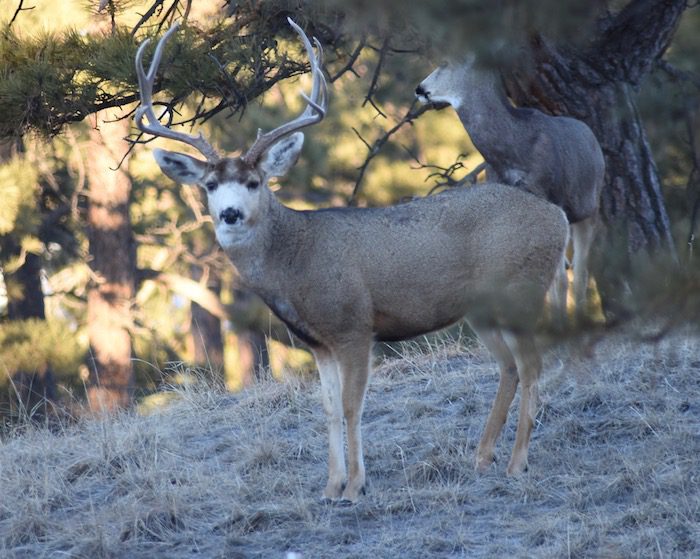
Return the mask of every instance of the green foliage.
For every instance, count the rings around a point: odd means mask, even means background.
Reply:
[[[0,35],[0,111],[4,116],[0,124],[0,137],[23,136],[29,128],[48,136],[56,135],[66,123],[80,120],[105,105],[112,105],[133,100],[133,91],[124,91],[125,84],[134,84],[133,56],[135,52],[135,42],[125,30],[106,36],[85,36],[74,30],[60,36],[46,31],[30,37],[20,36],[10,29]]]
[[[37,167],[24,158],[14,157],[11,161],[0,166],[0,198],[2,202],[0,206],[0,236],[13,232],[21,234],[36,233],[39,223],[38,217],[33,210],[36,206],[36,190],[38,179]]]
[[[541,2],[462,0],[454,2],[408,2],[395,0],[355,3],[266,0],[228,3],[228,11],[185,24],[167,45],[155,85],[156,101],[172,104],[174,121],[189,121],[199,109],[208,118],[194,127],[224,151],[232,152],[251,143],[258,127],[268,130],[295,116],[303,108],[299,90],[308,90],[306,59],[285,20],[288,14],[323,42],[328,75],[334,76],[363,37],[368,43],[349,73],[331,83],[330,111],[322,124],[306,130],[307,140],[299,164],[274,187],[286,203],[303,208],[346,204],[368,151],[353,129],[371,144],[399,121],[413,101],[413,89],[433,65],[419,51],[431,51],[434,59],[462,53],[467,49],[490,54],[496,46],[515,55],[515,45],[536,28],[552,40],[578,42],[590,38],[591,15],[600,3],[548,0]],[[30,153],[34,144],[27,132],[35,131],[52,138],[51,156],[16,160],[0,169],[0,235],[11,235],[26,250],[38,251],[37,238],[44,242],[44,266],[53,295],[47,298],[47,316],[70,316],[81,326],[85,321],[85,290],[89,282],[87,241],[81,221],[84,198],[79,192],[84,181],[84,158],[90,156],[78,126],[70,129],[79,139],[72,145],[58,133],[102,108],[129,104],[137,100],[134,57],[138,43],[147,37],[153,39],[143,58],[148,65],[158,36],[159,13],[134,35],[127,26],[149,3],[119,3],[114,32],[96,32],[101,17],[73,1],[54,21],[38,14],[44,7],[21,14],[13,26],[0,34],[0,136],[24,136]],[[196,215],[200,198],[196,189],[179,189],[159,172],[146,148],[138,145],[127,164],[134,182],[130,212],[137,241],[139,267],[186,276],[209,265],[230,285],[232,269],[217,250],[211,226]],[[478,163],[468,137],[451,109],[426,114],[394,135],[368,167],[359,199],[361,205],[384,205],[408,196],[426,194],[432,185],[428,168],[417,169],[417,161],[447,167],[463,153],[466,172]],[[140,283],[134,303],[134,340],[141,386],[153,384],[152,364],[159,367],[164,359],[185,359],[190,331],[187,303],[156,282]],[[641,110],[665,184],[682,193],[692,165],[683,110],[697,96],[689,85],[668,84],[664,74],[657,73],[658,89],[643,83]],[[86,343],[60,322],[0,326],[0,357],[8,371],[52,365],[76,379],[77,361]],[[698,71],[700,9],[686,12],[668,56],[679,68]],[[69,227],[49,229],[44,222],[60,203],[70,205]],[[377,67],[381,66],[373,99],[387,117],[382,117],[365,99]],[[378,52],[388,32],[390,48],[382,61]],[[177,149],[184,147],[159,138],[154,146]],[[684,197],[678,211],[687,215]],[[211,113],[222,106],[224,110],[210,120]],[[627,0],[609,4],[618,10]]]
[[[10,377],[19,372],[44,372],[49,366],[56,376],[76,380],[78,368],[83,358],[85,350],[74,330],[61,321],[47,321],[32,319],[28,320],[0,323],[0,362],[2,366],[0,373],[0,386],[4,386]]]
[[[28,35],[7,27],[0,37],[0,137],[22,136],[31,129],[49,137],[58,134],[66,124],[83,120],[86,116],[107,108],[127,105],[138,100],[134,62],[137,45],[147,38],[158,39],[152,31],[134,36],[132,31],[121,24],[108,33],[86,32],[74,29],[59,33],[44,31]],[[169,41],[154,90],[166,90],[178,104],[194,93],[202,100],[209,98],[223,101],[218,108],[226,106],[236,112],[281,80],[305,72],[306,65],[279,51],[276,35],[285,17],[275,8],[280,2],[263,2],[226,20],[210,23],[206,32],[186,26]],[[150,46],[144,62],[149,63],[153,45]]]

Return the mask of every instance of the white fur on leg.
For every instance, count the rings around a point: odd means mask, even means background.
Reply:
[[[315,354],[321,380],[323,404],[327,419],[329,447],[328,470],[328,481],[323,494],[325,498],[334,499],[340,498],[347,475],[344,453],[343,434],[343,415],[341,395],[341,386],[338,367],[334,359],[329,355],[323,355]]]

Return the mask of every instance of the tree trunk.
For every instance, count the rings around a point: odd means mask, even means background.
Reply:
[[[237,334],[240,375],[241,375],[242,385],[247,386],[259,382],[267,378],[269,373],[269,357],[265,335],[261,332],[257,330],[248,330]]]
[[[22,320],[32,318],[45,319],[45,312],[44,297],[41,285],[41,257],[32,253],[27,253],[21,266],[13,274],[7,274],[5,278],[8,294],[8,319],[13,320]],[[15,256],[19,256],[21,251],[20,247],[16,246],[11,252]]]
[[[125,169],[126,161],[118,168],[127,146],[123,139],[128,133],[129,121],[104,122],[114,119],[114,115],[97,114],[96,127],[90,129],[90,144],[87,164],[89,189],[88,230],[90,261],[93,278],[88,293],[88,328],[91,364],[87,390],[90,407],[95,412],[112,411],[132,405],[134,385],[134,375],[131,359],[131,305],[135,288],[135,247],[129,215],[131,181]]]
[[[8,316],[9,320],[45,319],[44,295],[41,286],[41,258],[37,255],[28,252],[24,262],[15,273],[5,277],[8,296]],[[34,419],[40,420],[47,415],[56,401],[56,386],[54,376],[50,364],[39,369],[16,371],[12,376],[12,392],[10,400],[11,404],[17,403],[20,409],[27,413]],[[16,255],[21,251],[17,246]]]
[[[235,324],[239,358],[238,367],[241,383],[245,386],[258,382],[267,377],[269,370],[269,355],[266,336],[261,326],[262,320],[260,315],[269,316],[269,311],[259,298],[251,292],[243,289],[234,289],[234,304],[232,314],[232,319]]]
[[[635,89],[655,62],[662,56],[671,39],[686,5],[685,0],[633,0],[621,12],[602,21],[601,30],[588,50],[558,48],[540,35],[534,37],[530,44],[534,70],[527,72],[519,70],[508,72],[505,78],[507,88],[516,105],[535,107],[550,114],[571,116],[585,122],[591,127],[602,147],[606,162],[606,179],[601,198],[600,216],[602,225],[592,264],[605,309],[610,314],[619,316],[625,313],[621,300],[625,291],[623,283],[629,277],[640,254],[655,254],[661,249],[674,258],[676,253],[657,171],[647,138],[636,107]]]

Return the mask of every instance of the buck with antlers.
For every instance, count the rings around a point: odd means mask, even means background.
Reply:
[[[304,112],[292,121],[258,137],[251,148],[241,157],[221,157],[203,137],[174,132],[158,123],[152,108],[152,87],[165,42],[175,29],[169,30],[157,46],[147,75],[141,64],[146,42],[139,49],[136,59],[142,103],[134,118],[142,131],[190,144],[204,155],[204,161],[179,153],[156,149],[155,158],[165,174],[178,182],[198,184],[206,190],[217,239],[236,267],[242,282],[264,299],[271,309],[313,352],[319,369],[329,437],[329,473],[324,497],[355,501],[365,486],[365,475],[360,424],[369,372],[373,340],[399,340],[433,331],[466,317],[499,362],[501,373],[499,388],[477,454],[477,466],[482,469],[493,463],[494,447],[519,383],[522,391],[516,440],[507,472],[520,473],[527,464],[528,445],[537,403],[537,382],[542,363],[531,333],[547,290],[562,260],[569,233],[566,218],[559,208],[526,192],[499,184],[452,191],[387,208],[343,208],[297,212],[280,204],[267,186],[269,178],[282,176],[295,164],[303,143],[301,129],[319,122],[327,112],[327,87],[321,67],[321,45],[316,41],[317,56],[304,32],[290,20],[303,42],[310,59],[313,86]],[[345,462],[343,420],[347,430],[348,469]]]
[[[475,58],[471,56],[461,64],[453,63],[444,64],[435,70],[418,85],[415,95],[423,102],[447,103],[454,108],[477,149],[483,156],[487,165],[486,179],[524,189],[550,201],[563,209],[571,225],[574,276],[573,287],[577,319],[585,315],[587,296],[589,255],[595,232],[595,225],[604,178],[605,164],[601,147],[587,124],[573,118],[547,115],[538,110],[513,107],[506,97],[495,74],[475,67]],[[558,319],[562,324],[566,324],[566,297],[568,284],[565,267],[561,267],[552,293]]]

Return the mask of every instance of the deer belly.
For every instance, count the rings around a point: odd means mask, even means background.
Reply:
[[[398,341],[408,339],[444,328],[453,324],[463,317],[464,313],[458,308],[453,308],[443,313],[433,313],[428,316],[399,311],[389,312],[376,311],[374,317],[374,330],[375,338],[379,341]]]

